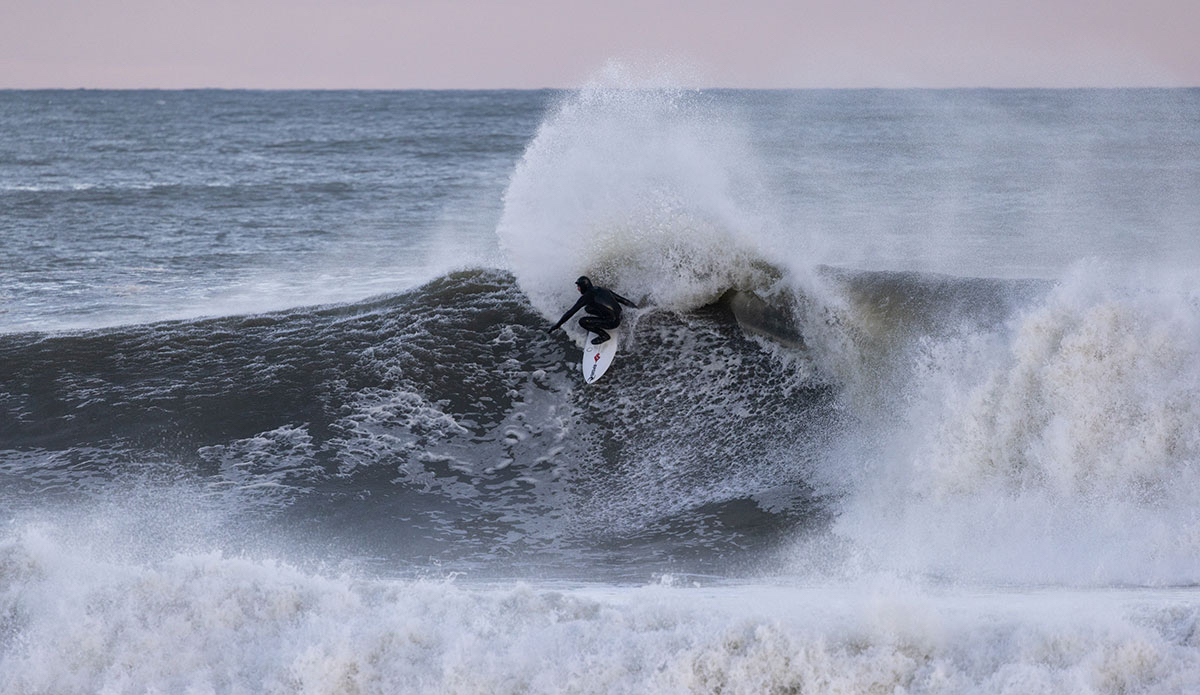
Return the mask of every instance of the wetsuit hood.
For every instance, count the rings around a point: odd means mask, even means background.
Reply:
[[[576,285],[580,290],[582,292],[586,292],[592,289],[593,285],[589,278],[585,276],[580,276],[576,281]]]

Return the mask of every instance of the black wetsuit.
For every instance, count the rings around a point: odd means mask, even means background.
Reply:
[[[549,330],[556,330],[582,308],[590,315],[580,318],[579,325],[585,329],[596,334],[597,338],[593,340],[593,344],[599,344],[611,338],[606,329],[615,329],[620,325],[623,304],[630,307],[637,308],[631,301],[608,289],[591,285],[590,281],[584,282],[587,278],[580,278],[576,285],[582,290],[581,298]]]

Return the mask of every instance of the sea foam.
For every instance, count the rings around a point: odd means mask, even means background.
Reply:
[[[1001,326],[964,330],[942,338],[921,337],[909,346],[903,378],[890,381],[892,394],[859,388],[887,406],[859,409],[867,413],[854,440],[830,458],[830,483],[846,493],[838,528],[883,565],[914,572],[995,582],[1176,584],[1192,582],[1200,571],[1200,530],[1193,510],[1200,488],[1200,308],[1190,282],[1119,273],[1086,262]]]
[[[448,581],[403,581],[309,572],[276,561],[229,557],[218,552],[173,555],[148,563],[120,563],[61,539],[61,529],[28,527],[9,531],[0,543],[0,688],[6,692],[465,693],[893,692],[928,693],[1132,692],[1181,693],[1200,687],[1200,651],[1195,643],[1199,615],[1190,594],[1088,592],[929,592],[889,581],[867,581],[838,587],[752,585],[703,587],[670,578],[642,587],[470,585]]]

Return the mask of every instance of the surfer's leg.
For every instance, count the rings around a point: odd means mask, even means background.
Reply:
[[[605,329],[611,329],[615,328],[619,325],[619,321],[612,319],[608,319],[596,316],[586,316],[580,319],[579,324],[584,329],[596,334],[597,337],[592,340],[592,344],[597,345],[609,340],[611,336]]]

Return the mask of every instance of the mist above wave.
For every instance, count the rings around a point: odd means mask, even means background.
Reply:
[[[571,280],[583,274],[658,307],[684,312],[712,302],[731,287],[762,285],[771,278],[765,245],[773,231],[771,200],[760,161],[731,107],[700,91],[658,86],[648,87],[618,70],[565,97],[541,125],[510,178],[497,233],[509,266],[536,309],[549,316],[571,301]]]

